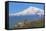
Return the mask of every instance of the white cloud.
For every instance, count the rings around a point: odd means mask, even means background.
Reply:
[[[34,14],[40,15],[44,15],[44,10],[34,7],[30,7],[22,11],[17,13],[9,14],[9,16],[22,16],[20,15],[24,16],[25,15],[29,15],[33,14],[36,15]]]

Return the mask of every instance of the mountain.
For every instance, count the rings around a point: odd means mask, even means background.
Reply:
[[[16,13],[10,14],[8,15],[11,16],[20,16],[31,15],[40,15],[38,16],[44,15],[44,10],[34,7],[30,7],[22,11]]]
[[[13,28],[14,27],[16,23],[21,22],[25,20],[30,21],[36,21],[41,20],[44,16],[44,10],[34,7],[30,7],[22,11],[16,13],[10,14],[9,15],[9,28]]]

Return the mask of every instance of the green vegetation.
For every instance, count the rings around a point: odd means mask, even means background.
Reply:
[[[32,24],[34,28],[35,27],[43,27],[44,26],[44,22],[42,21],[36,21],[31,23],[34,23]]]
[[[45,25],[45,21],[43,20],[34,21],[30,22],[31,21],[23,20],[25,21],[20,23],[22,24],[17,24],[17,27],[14,27],[14,29],[19,28],[35,28],[33,27],[37,28],[39,27],[39,28],[44,26]],[[18,23],[19,23],[19,22],[18,21]]]

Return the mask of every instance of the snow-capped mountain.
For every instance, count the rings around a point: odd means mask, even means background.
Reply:
[[[9,21],[10,29],[12,27],[17,23],[25,20],[33,22],[31,21],[37,21],[43,19],[44,15],[43,17],[44,13],[44,11],[45,10],[34,7],[30,7],[26,9],[25,9],[22,11],[16,13],[10,14],[9,15]],[[41,15],[42,15],[42,16],[41,17]]]
[[[44,10],[41,9],[36,7],[30,7],[26,9],[17,13],[9,14],[9,16],[19,16],[30,15],[40,15],[38,16],[44,15]]]

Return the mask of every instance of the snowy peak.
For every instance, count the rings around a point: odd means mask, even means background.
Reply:
[[[26,9],[24,9],[24,10],[17,13],[9,14],[9,16],[20,16],[29,15],[33,15],[31,14],[36,15],[40,15],[38,16],[44,15],[44,10],[34,7],[30,7]]]

